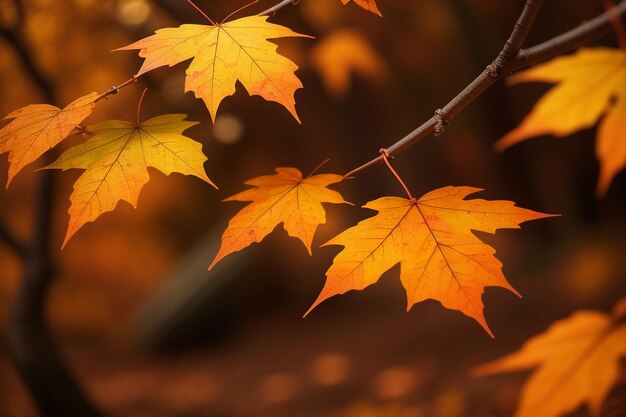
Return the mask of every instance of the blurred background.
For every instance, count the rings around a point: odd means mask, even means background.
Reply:
[[[594,156],[595,128],[561,139],[544,137],[525,142],[497,155],[491,148],[495,141],[519,122],[549,85],[529,84],[508,88],[501,82],[455,119],[443,136],[427,139],[395,159],[393,164],[416,196],[445,185],[467,185],[486,189],[479,197],[513,200],[521,206],[563,217],[528,223],[522,229],[480,236],[495,247],[509,281],[525,297],[521,300],[505,290],[488,288],[484,296],[486,316],[497,338],[492,341],[474,321],[431,300],[417,305],[407,314],[397,265],[371,287],[327,300],[305,319],[300,318],[323,287],[324,275],[339,247],[314,248],[313,258],[279,227],[266,241],[229,257],[209,274],[207,270],[227,221],[242,205],[220,201],[244,188],[244,180],[273,172],[276,166],[295,166],[306,174],[326,158],[332,159],[321,172],[345,173],[368,160],[425,121],[470,82],[499,52],[521,10],[523,1],[451,0],[377,0],[384,19],[338,0],[302,0],[270,20],[317,38],[280,40],[279,52],[296,62],[305,88],[295,93],[301,126],[279,105],[248,96],[243,87],[224,101],[213,125],[202,102],[183,92],[185,64],[151,71],[136,84],[98,104],[87,125],[108,119],[124,119],[120,111],[133,112],[143,87],[149,88],[142,112],[145,118],[167,113],[186,113],[201,124],[188,131],[189,136],[203,143],[208,176],[221,188],[217,191],[195,178],[151,172],[151,182],[142,190],[137,211],[125,202],[82,229],[61,253],[60,247],[68,221],[69,194],[80,170],[56,173],[52,247],[57,269],[47,313],[63,355],[93,401],[110,416],[220,416],[309,417],[508,416],[513,411],[526,374],[474,379],[466,373],[474,366],[517,349],[527,339],[578,309],[607,310],[626,292],[625,235],[626,175],[620,172],[602,200],[593,196],[599,168]],[[142,61],[134,52],[109,52],[153,33],[155,29],[187,23],[204,23],[204,18],[183,0],[23,0],[0,0],[0,24],[7,34],[19,27],[19,43],[0,36],[0,114],[4,115],[20,107],[54,98],[61,107],[82,95],[121,83],[137,71]],[[13,253],[0,245],[0,416],[29,417],[37,414],[8,357],[5,340],[9,310],[24,268]],[[371,199],[404,193],[386,169],[379,165],[336,187],[356,207],[327,205],[328,223],[319,228],[313,248],[374,212],[358,208]],[[30,235],[39,162],[19,173],[9,190],[0,190],[0,217],[23,239]],[[547,2],[529,38],[529,44],[539,43],[603,11],[600,0],[556,0]],[[198,0],[197,5],[218,21],[248,1]],[[603,416],[626,416],[624,376],[606,403]],[[7,155],[0,155],[0,183],[6,183]],[[244,14],[262,11],[277,1],[263,0]],[[74,137],[60,145],[62,150],[82,139]],[[616,45],[609,35],[598,44]]]

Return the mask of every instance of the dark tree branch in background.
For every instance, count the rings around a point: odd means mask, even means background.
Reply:
[[[52,171],[47,170],[40,173],[40,180],[37,192],[37,201],[34,215],[32,237],[28,245],[21,243],[0,223],[0,237],[21,255],[24,263],[23,274],[11,312],[8,329],[8,347],[14,363],[32,397],[41,417],[97,417],[101,415],[86,397],[70,372],[55,345],[46,321],[46,304],[50,288],[54,281],[54,263],[51,256],[51,231],[53,211],[54,175]],[[38,69],[21,34],[24,16],[21,2],[17,1],[18,19],[14,27],[0,29],[0,34],[13,48],[22,65],[41,92],[47,102],[52,103],[56,102],[53,86]]]
[[[20,61],[31,79],[40,90],[43,96],[48,100],[54,96],[51,85],[45,78],[37,68],[34,62],[28,53],[28,50],[24,48],[24,43],[17,29],[12,29],[0,28],[0,34],[12,47],[17,54]]]
[[[612,18],[616,13],[622,18],[626,13],[626,0],[621,1],[616,7],[573,29],[535,46],[520,50],[541,5],[542,1],[528,0],[521,15],[516,24],[512,34],[497,58],[473,81],[444,107],[436,111],[435,115],[412,132],[391,146],[387,150],[390,157],[394,157],[432,134],[439,135],[445,130],[450,120],[480,96],[492,85],[513,71],[559,55],[586,44],[607,34],[612,30]],[[384,162],[381,155],[345,174],[345,177],[351,177],[364,170]]]
[[[2,241],[21,258],[24,259],[27,257],[27,251],[28,253],[27,245],[19,240],[16,235],[12,232],[4,222],[0,218],[0,241]]]
[[[54,189],[53,185],[54,177],[47,172],[42,172],[38,191],[33,238],[34,242],[27,255],[22,279],[11,312],[8,335],[9,348],[15,365],[28,389],[41,416],[46,417],[96,417],[101,416],[83,393],[68,369],[57,349],[47,324],[45,307],[50,288],[54,281],[55,274],[50,249],[50,236]]]
[[[30,392],[41,415],[45,417],[97,417],[101,415],[85,395],[66,366],[53,341],[45,317],[45,308],[48,294],[55,277],[53,262],[50,249],[54,182],[53,171],[47,170],[40,173],[40,178],[32,239],[27,243],[21,242],[0,220],[0,239],[24,259],[24,274],[11,312],[8,335],[9,348],[16,366]],[[622,2],[613,9],[578,27],[533,47],[521,49],[544,0],[528,0],[508,40],[494,61],[471,83],[443,108],[437,110],[434,116],[404,138],[382,152],[385,156],[394,157],[431,134],[440,134],[444,132],[450,120],[480,96],[495,83],[513,71],[556,56],[603,36],[611,31],[611,17],[617,15],[622,16],[626,15],[626,0]],[[23,66],[48,102],[56,103],[53,86],[40,71],[30,55],[21,35],[23,11],[18,0],[18,22],[14,28],[0,28],[0,34],[14,49]],[[300,0],[283,0],[258,15],[272,15],[291,4],[297,4]],[[117,87],[113,87],[102,94],[97,100],[105,98],[136,81],[135,76]],[[367,168],[383,162],[382,155],[345,175],[351,176]],[[169,5],[166,1],[159,2]]]

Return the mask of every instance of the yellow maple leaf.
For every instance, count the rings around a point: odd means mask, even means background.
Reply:
[[[3,119],[14,119],[0,130],[0,153],[9,152],[9,166],[7,188],[17,173],[27,165],[39,158],[42,154],[55,146],[68,136],[86,117],[90,115],[95,104],[98,93],[91,93],[74,101],[62,109],[48,104],[39,104],[26,106],[11,113]]]
[[[594,311],[578,311],[570,317],[556,322],[545,332],[530,339],[516,352],[476,368],[473,373],[479,376],[505,372],[535,369],[523,389],[515,417],[558,417],[573,412],[583,404],[587,404],[592,415],[599,416],[604,401],[610,390],[618,382],[620,370],[620,360],[626,357],[626,323],[623,319],[626,314],[626,297],[618,303],[612,315]]]
[[[575,54],[558,58],[514,75],[508,80],[512,83],[529,82],[535,81],[558,84],[541,98],[521,124],[498,141],[495,146],[499,151],[517,143],[541,135],[565,136],[577,131],[594,126],[603,116],[598,129],[596,147],[596,155],[600,162],[600,174],[597,186],[597,195],[604,195],[614,176],[626,166],[626,130],[623,125],[626,120],[626,52],[620,49],[608,48],[582,48]]]
[[[137,76],[165,65],[172,66],[186,60],[193,59],[186,71],[185,91],[193,91],[196,97],[204,101],[213,119],[223,99],[235,93],[235,84],[238,79],[251,95],[259,95],[267,100],[281,103],[300,122],[295,107],[294,95],[296,90],[302,88],[302,84],[293,72],[299,68],[294,63],[276,52],[277,45],[267,40],[288,37],[310,37],[295,32],[283,26],[267,22],[267,16],[250,16],[228,22],[212,25],[185,24],[175,28],[157,29],[156,34],[116,50],[140,50],[139,55],[145,59]]]
[[[482,190],[476,188],[448,186],[428,193],[413,201],[399,197],[384,197],[368,203],[363,208],[377,210],[378,214],[345,231],[325,244],[345,246],[326,273],[327,280],[321,293],[306,314],[327,298],[353,290],[361,290],[376,282],[382,274],[397,264],[401,264],[400,278],[407,294],[407,311],[416,303],[428,299],[438,300],[447,308],[460,311],[474,319],[493,337],[484,317],[482,295],[486,286],[504,287],[519,296],[502,274],[502,265],[494,255],[496,251],[473,234],[472,230],[492,233],[501,228],[518,228],[521,222],[553,216],[517,207],[511,201],[488,201],[479,199],[465,200],[466,196]]]
[[[310,254],[313,238],[318,226],[326,221],[322,203],[332,203],[337,204],[346,203],[339,193],[326,187],[341,182],[344,177],[333,174],[312,175],[304,179],[301,171],[295,168],[276,168],[276,174],[258,177],[244,183],[254,187],[230,197],[224,201],[240,201],[251,202],[232,218],[222,237],[221,246],[209,269],[229,254],[240,250],[255,242],[260,242],[281,223],[290,236],[300,239]]]
[[[85,171],[74,184],[69,211],[70,219],[64,245],[86,223],[93,221],[103,213],[113,210],[121,199],[127,201],[136,207],[140,190],[149,180],[148,167],[155,168],[168,175],[174,172],[195,176],[216,187],[206,175],[202,164],[208,159],[202,152],[202,144],[182,135],[182,132],[198,123],[185,120],[187,116],[182,114],[171,114],[154,117],[137,125],[127,121],[112,120],[88,127],[87,132],[94,134],[89,140],[66,151],[53,163],[46,168],[68,170],[76,167]]]
[[[337,97],[344,96],[347,92],[351,82],[351,78],[353,73],[373,82],[379,82],[388,77],[389,71],[387,66],[379,54],[364,38],[360,32],[353,30],[339,30],[332,33],[316,45],[310,54],[312,62],[319,72],[325,85],[330,93]]]
[[[380,16],[382,16],[382,15],[378,8],[375,0],[342,0],[342,3],[345,5],[351,1],[352,1],[361,7],[376,14]]]

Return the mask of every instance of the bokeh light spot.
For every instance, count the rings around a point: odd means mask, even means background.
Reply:
[[[144,23],[149,16],[151,11],[151,5],[145,0],[120,0],[117,4],[117,8],[116,12],[118,20],[123,24],[130,26],[135,26]]]
[[[261,400],[267,403],[283,403],[290,400],[295,396],[297,389],[297,380],[292,376],[282,373],[277,373],[265,377],[261,382],[259,388],[259,395]]]
[[[323,386],[331,386],[336,385],[345,381],[349,375],[350,371],[350,360],[346,355],[339,353],[327,353],[315,359],[311,366],[311,375],[315,382]]]
[[[395,399],[405,396],[413,390],[416,384],[416,377],[414,372],[406,368],[400,367],[394,367],[381,371],[376,377],[374,381],[374,391],[381,399]]]
[[[225,114],[217,116],[213,128],[213,136],[220,143],[229,145],[237,143],[243,136],[245,129],[243,124],[240,118],[232,114]]]

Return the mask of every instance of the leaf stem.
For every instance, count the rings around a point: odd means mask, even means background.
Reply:
[[[389,161],[389,155],[386,149],[382,148],[380,152],[382,159],[392,173],[404,189],[409,199],[412,203],[414,200],[414,198],[411,193],[407,186],[402,179],[395,169],[392,166]]]
[[[139,126],[140,122],[140,115],[143,101],[145,96],[148,89],[146,88],[145,87],[138,103],[137,112],[136,122],[135,127]]]
[[[192,6],[204,17],[213,25],[215,25],[215,22],[206,14],[191,0],[187,0],[188,3]]]
[[[328,158],[323,161],[308,174],[306,178],[308,178],[312,176],[322,167],[329,162],[330,162],[330,158]]]
[[[129,114],[122,110],[120,110],[120,113],[127,119],[129,123],[136,126],[135,122]]]
[[[247,4],[232,12],[227,16],[220,22],[220,25],[224,23],[230,18],[234,15],[247,8],[257,3],[258,3],[259,0],[253,0],[253,1]]]

